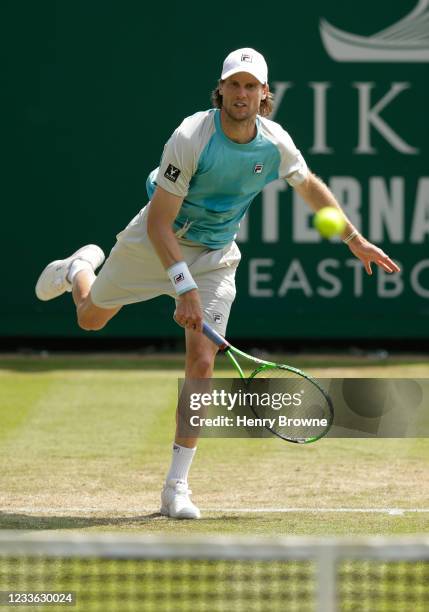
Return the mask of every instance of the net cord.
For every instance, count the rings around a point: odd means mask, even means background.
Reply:
[[[285,537],[275,538],[213,536],[180,538],[176,537],[136,535],[130,537],[111,534],[54,534],[44,533],[24,534],[14,531],[5,531],[0,534],[0,556],[41,555],[60,556],[149,559],[266,560],[309,560],[318,558],[319,554],[329,546],[334,550],[336,559],[374,559],[388,561],[400,561],[429,559],[429,536],[396,537],[328,538]]]

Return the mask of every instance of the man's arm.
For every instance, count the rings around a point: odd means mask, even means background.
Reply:
[[[150,205],[147,225],[148,235],[163,265],[167,269],[173,265],[184,260],[179,244],[172,228],[173,223],[179,211],[184,198],[170,193],[158,186],[155,192]],[[178,296],[177,305],[174,317],[177,322],[184,327],[201,331],[203,318],[201,304],[198,292],[195,288]]]
[[[315,212],[326,206],[332,206],[341,210],[346,220],[346,226],[341,236],[342,240],[356,230],[356,229],[347,217],[330,189],[317,177],[310,171],[305,181],[295,188],[298,193]],[[372,275],[371,263],[373,262],[389,273],[397,272],[401,269],[379,248],[365,239],[358,231],[356,235],[348,244],[348,247],[357,258],[361,260],[368,274]]]

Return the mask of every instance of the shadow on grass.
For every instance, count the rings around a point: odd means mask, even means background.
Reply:
[[[157,519],[163,518],[161,514],[157,513],[145,514],[128,517],[111,517],[55,516],[45,516],[26,514],[10,513],[0,512],[0,529],[27,530],[44,530],[67,529],[75,529],[102,526],[117,526],[147,522]]]
[[[162,515],[158,512],[133,516],[123,517],[109,517],[43,516],[39,516],[24,514],[0,512],[0,530],[52,530],[79,529],[105,526],[116,527],[149,523],[155,521],[176,522],[178,519],[171,519]],[[217,517],[209,517],[201,519],[197,522],[223,520],[225,520],[225,515]],[[228,520],[240,520],[240,516],[228,516]]]

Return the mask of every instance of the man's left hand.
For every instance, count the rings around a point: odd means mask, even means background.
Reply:
[[[371,243],[361,236],[356,236],[348,245],[353,254],[362,262],[366,271],[370,276],[372,273],[371,264],[374,263],[388,273],[400,272],[400,269],[396,263],[392,260],[377,246]]]

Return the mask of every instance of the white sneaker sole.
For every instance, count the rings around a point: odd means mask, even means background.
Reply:
[[[201,515],[200,511],[188,510],[185,509],[176,514],[170,514],[167,508],[161,506],[160,514],[167,517],[181,520],[186,519],[190,520],[193,519],[200,519]]]
[[[59,291],[54,291],[51,284],[48,279],[53,273],[58,266],[62,266],[67,270],[66,275],[73,260],[77,259],[82,252],[90,248],[96,251],[98,258],[100,262],[95,269],[101,265],[104,261],[105,256],[101,248],[96,245],[91,244],[80,248],[68,258],[61,260],[56,260],[49,263],[41,273],[35,287],[36,296],[42,301],[48,301],[61,295],[67,291],[67,282],[64,287],[57,290]],[[46,291],[46,286],[50,287],[51,291]]]

